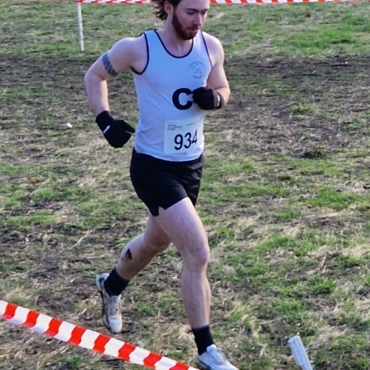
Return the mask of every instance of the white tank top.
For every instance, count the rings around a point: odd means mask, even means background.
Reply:
[[[137,152],[147,154],[160,159],[171,161],[187,161],[197,159],[204,150],[204,138],[203,131],[204,111],[192,102],[192,91],[197,88],[205,86],[212,66],[206,45],[201,31],[199,31],[193,41],[192,47],[188,54],[182,57],[173,56],[167,51],[155,29],[144,33],[146,39],[148,60],[144,71],[140,73],[134,73],[134,79],[138,102],[139,116],[135,137],[135,148]]]

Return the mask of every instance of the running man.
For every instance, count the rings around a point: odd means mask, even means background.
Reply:
[[[85,84],[90,105],[98,125],[109,144],[115,148],[123,147],[135,132],[135,139],[130,168],[131,181],[138,196],[147,206],[149,213],[145,231],[127,244],[122,251],[120,258],[110,273],[103,273],[97,276],[96,283],[103,302],[103,321],[111,332],[118,333],[122,330],[121,295],[133,277],[139,273],[154,257],[174,243],[181,256],[183,264],[181,280],[182,298],[198,351],[196,362],[198,367],[205,370],[237,370],[214,343],[210,327],[211,290],[207,276],[207,267],[210,251],[206,231],[195,207],[199,192],[202,173],[204,144],[203,126],[205,111],[219,109],[227,103],[230,95],[229,85],[224,69],[224,50],[219,40],[207,33],[201,31],[210,6],[210,0],[152,0],[156,16],[164,22],[162,29],[148,31],[135,38],[123,38],[104,54],[90,67],[85,76]],[[138,100],[139,116],[136,130],[123,120],[114,119],[110,113],[107,79],[125,71],[132,71]]]

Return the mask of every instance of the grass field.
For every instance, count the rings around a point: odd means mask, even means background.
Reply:
[[[212,6],[205,30],[222,39],[226,54],[226,68],[233,95],[224,110],[209,113],[206,125],[206,166],[198,208],[208,232],[212,253],[209,274],[213,294],[212,323],[215,338],[241,370],[297,369],[286,341],[299,332],[315,369],[370,369],[370,255],[369,140],[370,100],[370,3],[354,3],[257,6]],[[102,137],[89,109],[83,85],[83,74],[95,59],[121,37],[138,35],[141,31],[162,25],[152,17],[150,5],[83,5],[85,52],[80,54],[77,33],[76,4],[72,3],[19,3],[8,1],[0,5],[0,298],[108,335],[101,321],[100,300],[94,285],[95,274],[111,269],[124,243],[141,232],[145,226],[146,210],[134,193],[128,174],[128,165],[133,142],[119,150],[113,150]],[[173,247],[161,255],[134,280],[124,295],[124,330],[117,338],[194,366],[195,349],[181,301],[179,284],[182,263]],[[139,367],[68,345],[5,322],[0,322],[0,368],[9,370],[30,369],[124,369],[133,370]],[[135,95],[131,76],[127,73],[110,82],[111,111],[134,124],[137,117]],[[66,130],[67,121],[74,126]]]

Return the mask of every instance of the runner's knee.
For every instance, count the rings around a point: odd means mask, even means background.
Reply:
[[[198,248],[194,249],[189,253],[184,253],[182,257],[183,257],[183,263],[185,268],[189,270],[195,271],[199,271],[205,269],[207,265],[209,260],[210,252],[208,245],[205,245]]]

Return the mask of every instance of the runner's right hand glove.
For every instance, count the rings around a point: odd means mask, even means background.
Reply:
[[[197,104],[201,109],[206,110],[220,109],[223,105],[223,99],[221,94],[219,93],[214,89],[210,87],[201,87],[196,89],[192,92],[193,94],[193,102]]]
[[[115,148],[120,148],[124,146],[128,141],[133,133],[135,133],[135,129],[123,120],[118,120],[114,119],[108,111],[104,111],[96,117],[96,122],[101,130],[104,136],[110,145]]]

